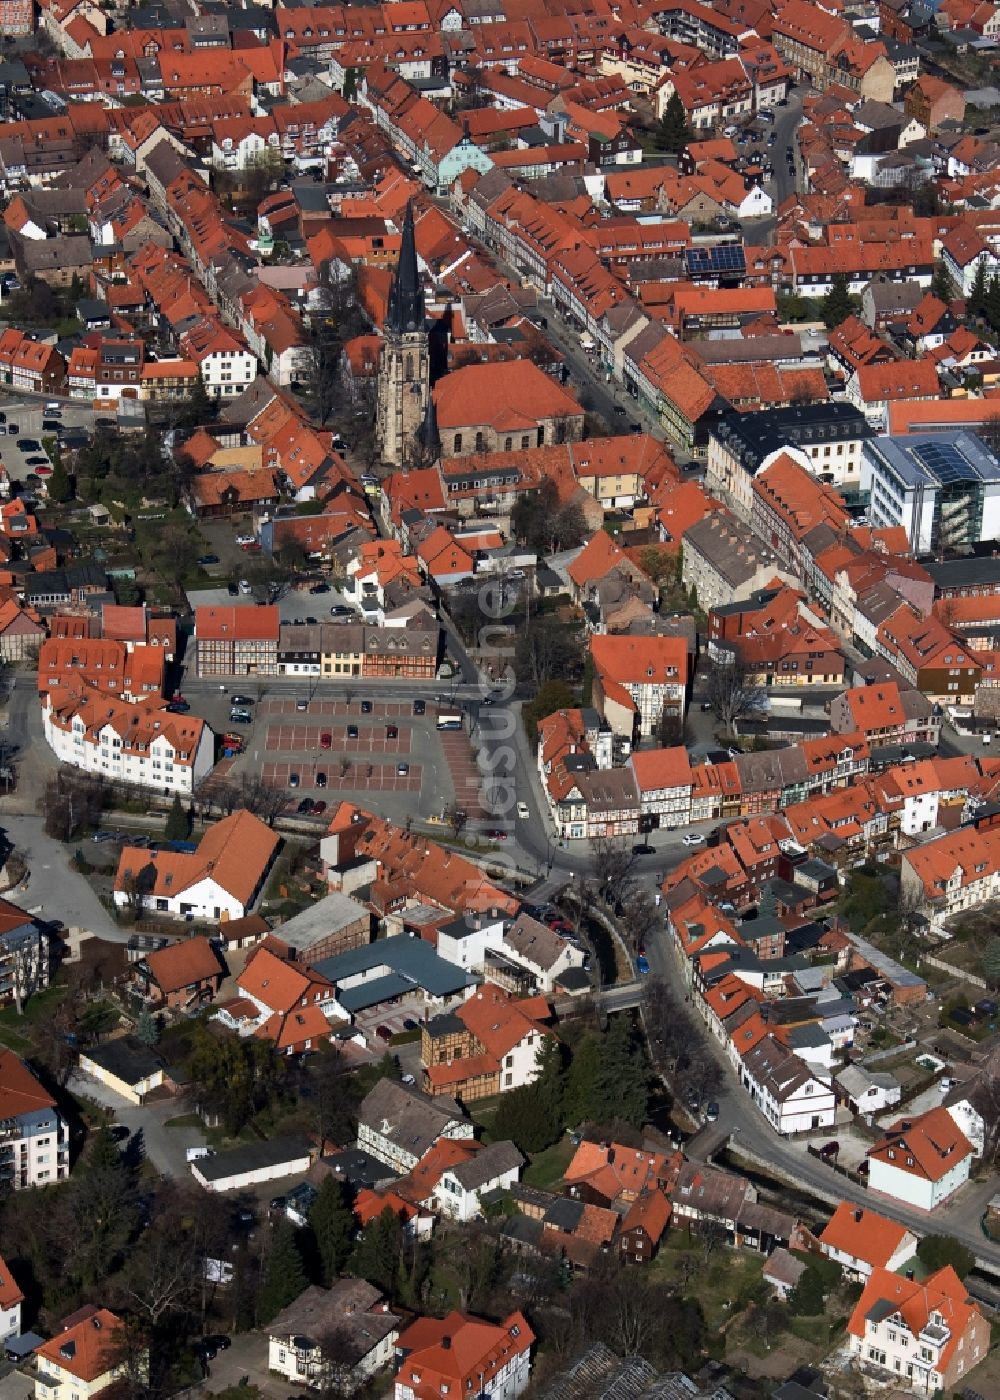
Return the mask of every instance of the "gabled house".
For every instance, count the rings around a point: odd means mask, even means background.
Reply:
[[[552,1012],[544,996],[518,1000],[488,981],[456,1010],[423,1022],[421,1050],[425,1086],[430,1095],[451,1094],[461,1103],[528,1085],[537,1077],[539,1052],[552,1033],[544,1023]]]
[[[214,824],[204,835],[193,853],[123,847],[113,890],[116,907],[147,907],[161,915],[187,920],[206,919],[217,922],[243,918],[255,903],[281,841],[265,823],[248,811],[240,810]]]
[[[990,1327],[980,1308],[950,1265],[920,1281],[878,1268],[872,1272],[848,1322],[849,1352],[864,1372],[874,1372],[878,1379],[905,1388],[908,1393],[929,1396],[959,1387],[988,1353],[990,1343]]]
[[[324,1354],[324,1342],[335,1334],[347,1355],[337,1355],[337,1382],[342,1381],[341,1366],[347,1369],[351,1385],[362,1385],[392,1362],[401,1323],[375,1287],[361,1279],[341,1278],[329,1290],[311,1285],[268,1324],[268,1369],[284,1377],[292,1385],[321,1389],[330,1382],[335,1366]]]
[[[5,1260],[0,1255],[0,1346],[9,1338],[19,1336],[21,1332],[21,1305],[25,1298]]]
[[[225,971],[210,941],[204,935],[173,943],[148,955],[135,964],[135,979],[141,994],[155,1007],[190,1010],[211,1002],[222,981]]]
[[[65,1320],[61,1331],[36,1349],[37,1374],[35,1381],[35,1400],[92,1400],[106,1391],[125,1375],[129,1359],[124,1355],[125,1325],[121,1318],[108,1310],[87,1305]],[[144,1369],[148,1362],[148,1352],[140,1360],[140,1367]]]
[[[976,1152],[945,1107],[936,1107],[920,1117],[899,1119],[868,1152],[868,1188],[927,1211],[934,1209],[961,1187],[968,1179]]]
[[[500,1324],[489,1323],[466,1313],[453,1312],[441,1319],[426,1317],[416,1319],[398,1338],[394,1400],[437,1400],[440,1396],[471,1397],[475,1400],[488,1395],[496,1400],[514,1400],[528,1387],[534,1334],[521,1313],[513,1313]]]
[[[279,1053],[291,1055],[313,1050],[322,1042],[333,1038],[329,1016],[343,1019],[343,1014],[336,1003],[333,986],[325,977],[306,965],[287,961],[263,944],[254,951],[237,980],[238,999],[219,1006],[218,1019],[245,1034],[250,1033],[273,1042]]]
[[[881,1215],[873,1210],[844,1201],[840,1204],[819,1236],[821,1250],[828,1257],[839,1263],[849,1278],[865,1281],[878,1269],[897,1274],[917,1250],[917,1237],[904,1226]]]
[[[358,1110],[358,1146],[398,1173],[411,1172],[430,1148],[441,1138],[473,1140],[474,1125],[457,1102],[445,1096],[432,1098],[415,1089],[386,1078],[379,1081],[362,1102]]]

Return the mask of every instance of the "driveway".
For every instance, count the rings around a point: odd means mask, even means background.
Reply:
[[[191,1174],[185,1156],[187,1147],[206,1146],[205,1134],[200,1127],[166,1127],[167,1122],[188,1112],[184,1102],[176,1099],[139,1106],[130,1103],[105,1085],[76,1069],[70,1077],[67,1087],[76,1097],[88,1099],[112,1111],[116,1121],[128,1127],[132,1133],[142,1132],[145,1155],[161,1175],[176,1179],[187,1179]]]

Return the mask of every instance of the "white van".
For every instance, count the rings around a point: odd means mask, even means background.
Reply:
[[[991,744],[992,737],[991,733],[987,732],[982,735],[982,746],[990,746]]]
[[[61,412],[62,406],[59,401],[49,401],[44,406],[44,413]]]
[[[213,1150],[206,1146],[195,1146],[186,1149],[186,1162],[189,1163],[214,1155]]]

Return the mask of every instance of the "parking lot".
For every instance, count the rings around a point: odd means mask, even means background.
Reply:
[[[5,431],[0,436],[0,459],[13,480],[20,483],[27,490],[42,490],[44,482],[51,473],[51,463],[41,446],[43,437],[55,436],[53,431],[43,432],[42,422],[51,415],[45,414],[43,404],[37,400],[29,402],[22,399],[0,399],[0,410],[6,418],[0,425]],[[83,428],[92,434],[94,425],[94,412],[89,405],[70,405],[61,400],[60,412],[57,417],[63,428]],[[21,449],[19,442],[38,443],[37,448]],[[115,416],[110,409],[107,416]],[[35,480],[28,479],[34,474]]]

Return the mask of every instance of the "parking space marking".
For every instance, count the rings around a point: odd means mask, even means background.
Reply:
[[[359,726],[358,738],[348,738],[346,726],[332,726],[328,729],[298,724],[292,725],[279,723],[268,726],[264,748],[270,752],[286,753],[315,752],[405,755],[411,752],[411,732],[402,728],[396,738],[389,738],[384,732]],[[322,733],[330,733],[332,743],[324,750],[320,742]]]
[[[330,764],[315,762],[297,763],[293,761],[267,762],[262,765],[262,775],[268,780],[292,792],[315,791],[324,795],[346,790],[356,791],[420,792],[422,769],[418,766],[411,766],[408,774],[400,775],[393,764],[349,763],[337,762]],[[326,773],[327,783],[325,787],[316,785],[317,773]],[[299,785],[289,789],[289,779],[292,774],[298,774]]]
[[[330,716],[360,716],[366,719],[376,716],[383,718],[400,718],[404,716],[412,717],[412,702],[371,700],[371,711],[363,713],[361,708],[362,700],[330,699],[314,698],[308,702],[308,711],[298,710],[298,702],[294,699],[275,699],[261,700],[257,708],[258,712],[270,716],[281,716],[307,713],[311,715]]]
[[[471,741],[466,733],[455,731],[441,731],[438,735],[451,776],[454,790],[456,807],[465,811],[469,820],[482,820],[490,815],[483,807],[481,798],[483,790],[484,778],[478,767]]]

